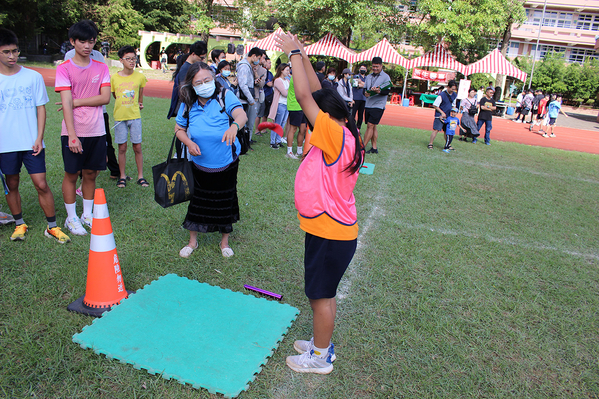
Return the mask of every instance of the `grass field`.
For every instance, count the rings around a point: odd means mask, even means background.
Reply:
[[[366,157],[377,166],[374,176],[360,176],[355,192],[361,230],[358,249],[339,290],[339,316],[334,338],[338,360],[329,376],[299,375],[286,368],[285,357],[293,353],[294,339],[310,339],[311,313],[303,291],[303,239],[294,210],[293,183],[298,162],[283,158],[283,150],[270,150],[267,137],[259,138],[254,152],[242,158],[239,175],[240,220],[230,240],[236,255],[228,260],[219,255],[217,234],[200,236],[199,247],[188,260],[177,255],[189,236],[180,226],[186,211],[185,204],[164,210],[153,201],[153,190],[131,184],[119,190],[105,172],[98,177],[98,187],[104,187],[127,290],[137,290],[168,272],[240,292],[247,283],[285,295],[283,301],[299,308],[302,312],[262,372],[239,398],[595,398],[599,397],[599,223],[599,183],[598,156],[494,141],[492,147],[455,142],[456,151],[450,154],[425,149],[429,132],[384,126],[380,128],[379,154]],[[218,396],[154,376],[80,348],[70,339],[93,319],[66,311],[66,306],[85,292],[89,237],[76,237],[64,247],[43,237],[45,222],[30,180],[22,173],[23,214],[30,228],[26,242],[9,242],[13,226],[0,226],[0,398],[205,398]],[[151,166],[165,160],[175,123],[165,119],[169,101],[147,97],[143,111],[145,175],[151,181]],[[64,223],[65,213],[61,195],[62,161],[59,149],[60,115],[50,105],[46,132],[48,179],[54,194],[59,223]],[[134,176],[134,161],[131,151],[128,157],[128,174]],[[51,92],[51,105],[58,97]]]

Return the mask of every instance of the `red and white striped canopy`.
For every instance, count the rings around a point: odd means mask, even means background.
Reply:
[[[391,45],[385,37],[379,43],[367,50],[355,55],[353,62],[366,61],[370,61],[377,56],[382,58],[383,62],[388,63],[396,64],[401,66],[405,68],[409,68],[410,61],[404,57],[399,54]]]
[[[494,49],[492,52],[480,60],[467,66],[465,74],[467,76],[476,73],[495,73],[512,76],[524,82],[527,78],[527,74],[510,63],[501,53],[498,49]]]
[[[253,43],[249,43],[246,47],[246,53],[253,48],[257,47],[262,50],[269,50],[280,51],[280,48],[276,44],[275,40],[276,35],[284,34],[284,30],[279,27],[279,28],[268,36],[264,38]]]
[[[420,67],[423,66],[436,67],[453,70],[464,73],[467,67],[456,60],[444,47],[442,43],[438,43],[435,48],[422,56],[410,60],[410,68]]]
[[[349,49],[344,45],[333,35],[329,31],[323,38],[304,49],[308,55],[316,55],[331,56],[343,59],[352,64],[356,55],[354,51]]]

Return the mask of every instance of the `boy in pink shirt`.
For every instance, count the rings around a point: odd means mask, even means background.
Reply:
[[[91,228],[93,202],[97,172],[106,169],[106,140],[102,107],[110,102],[110,75],[107,65],[89,58],[96,41],[98,31],[96,26],[92,21],[84,20],[73,25],[69,31],[69,39],[75,50],[75,56],[57,67],[55,87],[55,91],[60,93],[63,117],[61,136],[61,143],[65,173],[62,188],[67,215],[65,225],[74,235],[84,235],[88,232],[83,228],[82,223]],[[83,211],[80,220],[76,212],[76,184],[80,172],[82,172]]]

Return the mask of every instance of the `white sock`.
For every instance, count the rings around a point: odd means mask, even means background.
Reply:
[[[303,146],[298,146],[297,149],[297,154],[300,155],[303,153]]]
[[[325,358],[328,356],[328,352],[330,345],[328,347],[324,348],[318,348],[314,346],[313,347],[314,355],[321,358]]]
[[[83,211],[82,215],[92,215],[93,206],[94,200],[89,200],[83,199]]]
[[[294,147],[289,147],[288,145],[287,150],[287,154],[291,154],[293,153],[292,148]]]
[[[69,204],[65,203],[65,207],[67,212],[67,217],[70,219],[74,219],[72,218],[77,217],[76,208],[76,201],[75,203]]]

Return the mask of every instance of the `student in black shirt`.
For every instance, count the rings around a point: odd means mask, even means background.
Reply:
[[[496,103],[493,97],[494,90],[491,86],[486,89],[485,95],[480,101],[480,110],[478,118],[477,126],[480,132],[481,127],[485,124],[485,135],[484,137],[486,145],[490,145],[490,133],[492,129],[492,114],[495,109],[496,111]]]

